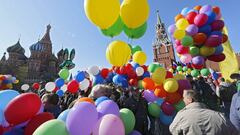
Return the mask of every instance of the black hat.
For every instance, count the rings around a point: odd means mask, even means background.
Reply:
[[[231,79],[235,79],[240,80],[240,74],[238,73],[232,73],[230,76]]]

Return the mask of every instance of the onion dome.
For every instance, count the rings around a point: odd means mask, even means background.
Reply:
[[[52,61],[57,61],[58,60],[54,54],[52,54],[49,60]]]
[[[15,53],[24,54],[25,52],[25,50],[21,45],[19,41],[17,43],[7,48],[7,52],[10,53]]]
[[[38,41],[38,42],[30,46],[30,50],[33,51],[43,51],[44,49],[43,45]]]
[[[59,56],[63,56],[64,54],[64,50],[62,48],[57,54],[58,58]]]

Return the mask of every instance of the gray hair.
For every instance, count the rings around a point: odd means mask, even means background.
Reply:
[[[185,95],[190,98],[192,98],[193,103],[194,102],[198,102],[199,100],[199,95],[200,97],[199,93],[195,92],[197,91],[191,90],[183,90],[185,91]]]
[[[89,96],[91,98],[95,99],[99,97],[104,96],[110,97],[111,93],[112,95],[113,88],[111,86],[100,84],[97,85],[93,87],[91,92]]]

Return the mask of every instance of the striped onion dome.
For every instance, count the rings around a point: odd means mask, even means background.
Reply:
[[[43,45],[39,42],[36,43],[30,46],[30,50],[33,51],[43,51],[44,49]]]
[[[21,45],[19,41],[17,43],[7,48],[7,52],[10,53],[15,53],[24,54],[25,52],[25,50]]]

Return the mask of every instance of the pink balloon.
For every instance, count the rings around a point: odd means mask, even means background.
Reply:
[[[181,45],[181,41],[179,40],[175,40],[175,44],[178,46]]]
[[[194,24],[198,26],[198,27],[202,26],[207,23],[208,17],[206,14],[198,14],[194,19]]]
[[[219,46],[222,42],[222,36],[216,35],[210,35],[205,43],[206,46],[211,47],[215,47]]]
[[[177,45],[176,51],[177,49],[177,53],[182,54],[187,54],[189,51],[189,47],[185,47],[181,45],[179,45],[178,47]]]
[[[173,114],[175,109],[171,104],[167,102],[163,102],[161,106],[162,111],[167,115],[169,115],[169,116]]]
[[[125,135],[125,130],[124,125],[122,121],[118,116],[112,114],[108,114],[104,116],[97,122],[97,123],[93,131],[93,135]]]
[[[180,59],[181,62],[187,64],[185,63],[190,63],[192,58],[190,54],[185,54],[181,56]]]

